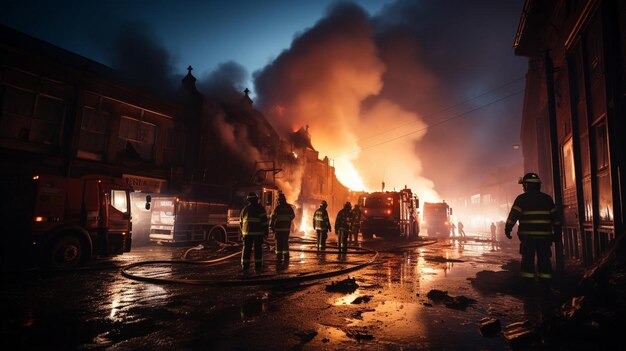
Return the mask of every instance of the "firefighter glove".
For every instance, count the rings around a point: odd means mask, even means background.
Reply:
[[[512,239],[512,237],[510,231],[505,231],[505,234],[508,239]]]

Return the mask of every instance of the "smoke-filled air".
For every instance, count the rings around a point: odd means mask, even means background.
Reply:
[[[282,131],[292,131],[308,124],[314,147],[323,155],[328,155],[334,163],[339,180],[353,190],[379,190],[384,180],[387,190],[408,186],[429,197],[437,197],[432,181],[421,176],[421,164],[413,146],[414,142],[424,136],[424,131],[411,136],[363,150],[389,134],[376,136],[380,131],[402,123],[412,123],[413,127],[425,127],[424,123],[416,113],[406,110],[390,99],[377,98],[383,87],[386,64],[381,60],[374,36],[374,32],[368,15],[354,4],[342,4],[332,9],[328,16],[321,20],[312,28],[294,39],[292,46],[256,76],[256,88],[267,116]],[[373,102],[366,109],[363,104],[368,99]]]
[[[515,130],[498,130],[501,126],[510,124],[512,115],[496,119],[497,112],[485,110],[488,115],[480,121],[445,124],[446,135],[435,129],[436,138],[428,138],[431,123],[441,124],[441,120],[491,101],[486,99],[434,116],[452,104],[479,94],[481,90],[516,77],[498,76],[499,69],[492,66],[474,49],[463,52],[442,52],[439,48],[451,46],[445,42],[453,40],[455,31],[445,31],[434,40],[429,37],[439,27],[449,29],[454,26],[455,18],[440,17],[438,24],[423,16],[425,6],[437,9],[439,5],[419,5],[409,1],[399,1],[385,7],[373,18],[356,4],[338,3],[328,9],[327,15],[310,28],[295,36],[291,45],[263,69],[254,74],[257,99],[263,111],[274,126],[283,133],[308,125],[313,145],[322,156],[328,156],[334,164],[339,181],[354,190],[380,191],[384,182],[386,191],[407,186],[429,201],[441,200],[441,185],[448,189],[459,186],[450,179],[479,180],[499,163],[509,164],[520,160],[507,161],[513,154],[504,150],[500,156],[481,160],[481,164],[472,163],[488,147],[493,154],[496,139],[505,142],[518,137]],[[464,14],[468,16],[478,16],[491,5],[485,2]],[[467,28],[475,33],[477,42],[494,28]],[[486,139],[477,135],[465,140],[461,135],[494,132],[494,138]],[[493,39],[486,47],[500,47],[512,44]],[[455,74],[474,77],[471,84],[461,81]],[[460,2],[454,13],[466,11],[469,7]],[[495,33],[491,39],[509,36]],[[428,161],[430,169],[424,169],[424,160]],[[517,9],[509,5],[513,14]],[[475,143],[466,140],[480,140]]]

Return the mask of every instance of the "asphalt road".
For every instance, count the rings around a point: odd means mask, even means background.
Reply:
[[[481,336],[478,325],[483,316],[497,318],[503,325],[528,319],[538,323],[549,317],[555,307],[541,295],[518,290],[519,257],[516,242],[498,242],[469,231],[466,240],[442,239],[435,241],[424,238],[414,242],[391,241],[378,238],[358,243],[359,247],[380,252],[373,263],[354,272],[318,279],[315,274],[329,274],[370,262],[374,257],[373,252],[353,249],[346,256],[331,252],[322,255],[308,251],[313,247],[306,241],[293,241],[290,262],[278,264],[269,250],[265,254],[264,271],[242,274],[237,257],[215,264],[158,263],[142,265],[126,270],[131,274],[160,281],[156,283],[135,280],[122,276],[121,268],[133,263],[154,260],[179,260],[188,247],[147,246],[135,248],[129,253],[109,259],[96,260],[81,269],[68,272],[51,272],[32,270],[18,274],[4,274],[2,289],[2,349],[17,344],[19,349],[204,350],[280,350],[288,349],[323,350],[408,350],[412,349],[447,350],[507,350],[512,345],[500,335],[489,337]],[[214,247],[188,251],[187,259],[198,261],[211,260],[238,251],[234,246],[222,247],[220,251]],[[460,304],[445,304],[451,300],[429,298],[432,289],[445,290],[450,297],[468,297]],[[328,291],[327,286],[354,277],[357,287],[338,292]],[[330,237],[328,251],[334,251],[334,232]],[[285,282],[284,278],[294,278],[297,282]]]

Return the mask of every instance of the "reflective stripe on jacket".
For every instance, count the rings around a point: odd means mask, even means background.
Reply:
[[[519,221],[518,233],[521,238],[530,237],[552,239],[554,238],[553,227],[560,227],[561,223],[554,202],[550,196],[539,191],[528,191],[518,196],[513,204],[506,223],[506,229],[509,233],[517,221]]]
[[[291,229],[292,220],[296,217],[292,207],[288,204],[280,204],[275,208],[270,221],[270,228],[274,231],[285,231],[289,232]]]
[[[328,214],[326,210],[327,209],[319,208],[315,211],[313,218],[313,228],[316,230],[328,230],[332,227],[331,226]]]
[[[252,203],[245,206],[242,210],[240,216],[240,226],[242,235],[267,235],[268,231],[268,220],[267,215],[264,208],[260,204],[256,203]]]

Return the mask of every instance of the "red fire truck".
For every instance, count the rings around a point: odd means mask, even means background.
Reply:
[[[399,191],[388,192],[375,192],[362,195],[359,199],[362,214],[361,231],[364,238],[372,238],[374,234],[381,237],[403,237],[409,239],[414,239],[418,237],[419,233],[419,224],[418,217],[419,199],[414,195],[410,189],[406,188]]]
[[[85,176],[81,178],[72,178],[50,175],[33,176],[30,184],[22,182],[23,187],[15,188],[9,195],[15,205],[16,217],[14,222],[16,231],[26,234],[22,238],[29,237],[28,249],[40,263],[54,269],[63,269],[72,268],[84,262],[92,256],[108,256],[130,251],[132,239],[131,232],[130,193],[132,189],[121,179],[96,175]],[[30,224],[24,219],[30,217]],[[25,242],[23,239],[15,242]]]

